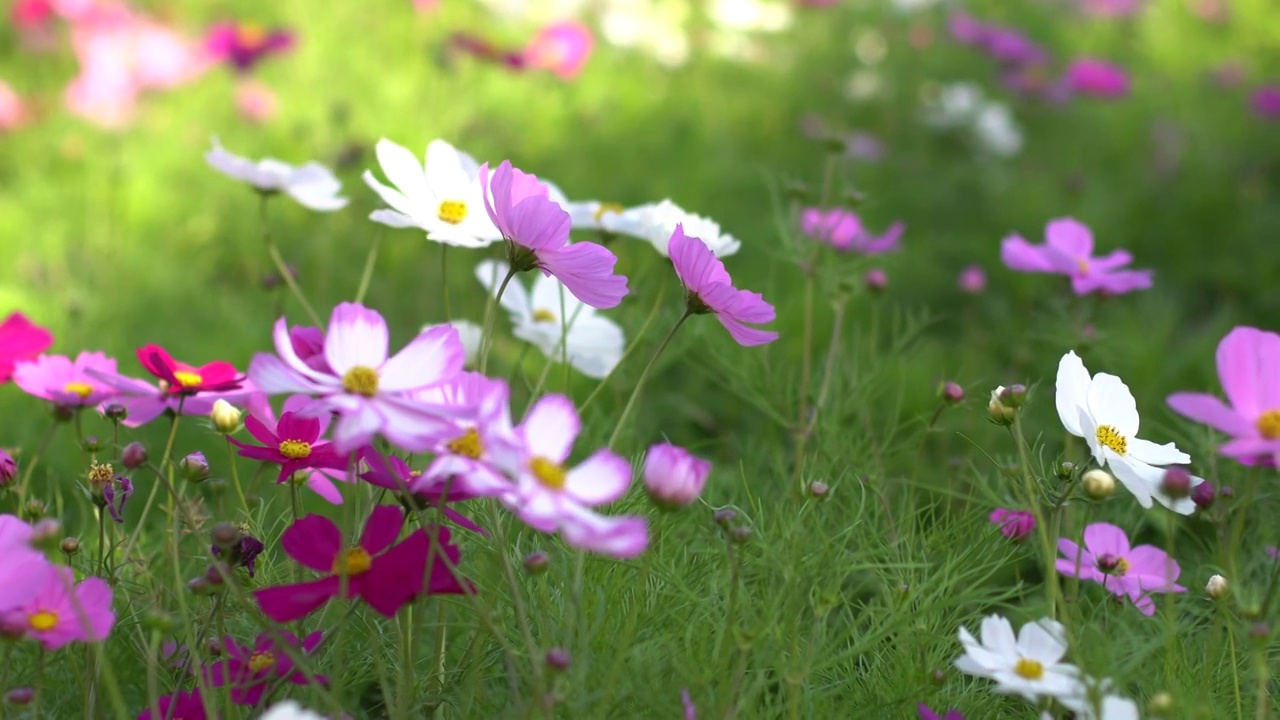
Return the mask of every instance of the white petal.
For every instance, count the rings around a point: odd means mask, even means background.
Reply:
[[[421,333],[398,353],[383,364],[380,370],[380,388],[391,392],[412,390],[435,384],[455,375],[460,371],[465,358],[465,352],[456,329],[449,325],[439,325]]]
[[[374,190],[385,203],[393,209],[404,215],[415,218],[423,212],[423,206],[412,201],[401,192],[378,181],[371,171],[366,170],[361,176],[367,186]]]
[[[388,329],[382,316],[375,311],[353,303],[340,303],[333,311],[325,334],[324,347],[325,357],[335,374],[340,377],[353,368],[358,366],[377,370],[386,362],[389,342]]]
[[[1158,484],[1162,471],[1145,464],[1121,457],[1107,449],[1106,453],[1109,465],[1113,471],[1115,476],[1135,497],[1143,508],[1151,509],[1154,489]]]
[[[412,217],[393,210],[385,209],[379,209],[370,213],[369,219],[375,222],[391,227],[400,229],[407,228],[426,229],[419,221]]]
[[[1081,411],[1087,412],[1088,408],[1087,400],[1091,381],[1087,370],[1080,359],[1072,350],[1060,359],[1056,382],[1056,404],[1060,419],[1066,429],[1070,434],[1080,437],[1086,437],[1080,426],[1080,417]]]
[[[1191,464],[1191,457],[1185,453],[1178,450],[1174,443],[1159,445],[1149,441],[1130,437],[1128,441],[1127,454],[1134,459],[1152,465]]]
[[[1127,439],[1135,437],[1139,429],[1139,417],[1136,407],[1136,401],[1127,386],[1119,377],[1106,373],[1098,373],[1094,378],[1089,389],[1088,404],[1091,416],[1099,426],[1110,425]]]
[[[1057,663],[1066,653],[1066,646],[1061,637],[1056,636],[1043,626],[1037,623],[1027,623],[1020,629],[1018,641],[1019,656],[1037,660],[1046,665]]]
[[[423,166],[415,154],[404,147],[385,138],[381,138],[376,145],[376,152],[381,168],[389,181],[411,202],[418,206],[430,202],[431,196],[426,180]]]

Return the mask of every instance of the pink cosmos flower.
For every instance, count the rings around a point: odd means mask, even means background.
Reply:
[[[0,625],[8,632],[21,632],[41,643],[46,650],[55,650],[75,641],[94,642],[104,640],[109,634],[116,619],[111,609],[112,591],[105,581],[96,577],[90,577],[76,585],[72,568],[57,566],[49,571],[32,599],[20,607],[0,614]]]
[[[442,488],[448,483],[455,492],[464,492],[472,496],[496,496],[510,489],[510,481],[493,463],[495,453],[510,453],[517,445],[509,409],[509,388],[505,382],[491,379],[479,373],[465,372],[452,381],[417,393],[415,397],[421,401],[455,409],[454,430],[430,450],[437,456],[410,489],[417,493],[433,488]]]
[[[13,375],[13,382],[26,393],[63,407],[83,407],[97,405],[117,394],[114,388],[86,372],[87,367],[106,374],[117,374],[117,361],[100,352],[81,352],[74,361],[64,356],[50,356],[42,355],[32,361],[21,361],[16,364]]]
[[[774,307],[765,301],[760,294],[735,288],[722,262],[699,238],[685,235],[681,224],[677,224],[668,244],[668,252],[678,277],[685,288],[688,311],[693,314],[713,313],[737,343],[743,346],[754,346],[770,343],[777,339],[779,333],[749,327],[743,323],[759,324],[771,322],[777,317]]]
[[[520,519],[541,532],[558,532],[568,545],[620,558],[635,557],[647,547],[648,535],[645,519],[638,517],[608,517],[597,514],[591,508],[618,500],[626,493],[631,481],[630,463],[610,450],[599,450],[572,469],[564,467],[580,429],[580,419],[571,400],[561,395],[544,395],[529,411],[515,431],[520,447],[498,462],[516,481],[515,488],[499,497]]]
[[[120,394],[114,399],[126,408],[129,414],[123,422],[126,426],[135,427],[145,424],[167,411],[189,415],[208,415],[219,398],[237,405],[255,391],[230,362],[216,361],[196,366],[175,360],[162,348],[156,345],[147,345],[137,349],[137,356],[141,365],[159,381],[155,386],[144,381],[98,370],[93,367],[85,367],[83,372],[111,387]]]
[[[859,217],[851,211],[841,208],[835,208],[825,211],[815,207],[804,209],[801,218],[802,231],[811,238],[829,244],[837,250],[844,252],[852,251],[861,254],[870,255],[896,251],[900,249],[900,241],[904,228],[903,222],[895,222],[880,236],[875,236],[865,229]]]
[[[342,593],[342,573],[346,576],[346,598],[359,597],[378,613],[390,618],[415,596],[425,591],[431,594],[459,594],[466,591],[454,578],[445,561],[456,566],[461,551],[449,542],[449,531],[443,528],[436,529],[438,547],[428,584],[423,586],[430,541],[425,531],[416,530],[398,544],[394,544],[403,526],[404,515],[400,508],[382,505],[372,510],[357,547],[345,548],[340,530],[330,519],[317,515],[309,515],[296,521],[282,536],[281,544],[287,554],[303,566],[327,575],[319,580],[256,590],[254,595],[262,611],[275,622],[286,623],[304,617]]]
[[[249,376],[256,387],[269,394],[292,393],[319,396],[297,412],[300,417],[318,417],[333,411],[339,415],[333,433],[333,447],[340,455],[355,451],[380,434],[398,447],[415,452],[431,446],[452,428],[443,409],[412,399],[411,393],[450,380],[461,371],[466,353],[453,326],[435,326],[421,333],[393,357],[388,357],[389,334],[385,319],[375,311],[354,303],[343,303],[334,308],[324,340],[324,357],[329,367],[318,369],[298,356],[286,319],[282,317],[275,324],[274,341],[278,356],[258,353],[250,363]]]
[[[467,517],[448,507],[446,503],[468,500],[478,496],[466,490],[465,476],[455,476],[443,478],[436,482],[423,482],[424,473],[413,469],[402,459],[393,455],[384,455],[372,447],[365,447],[360,457],[369,470],[361,474],[361,478],[373,485],[410,496],[422,506],[436,508],[447,518],[462,527],[484,535],[488,534]]]
[[[1011,540],[1023,541],[1030,537],[1036,526],[1035,516],[1029,512],[1012,510],[1001,508],[992,512],[989,517],[990,521],[998,526],[1002,534]]]
[[[13,88],[2,80],[0,80],[0,131],[10,131],[16,129],[25,123],[28,114],[25,104],[22,99]]]
[[[204,39],[204,48],[215,61],[229,63],[236,71],[243,73],[252,69],[254,65],[271,55],[285,52],[293,47],[295,40],[293,33],[281,28],[267,29],[254,24],[246,23],[222,22],[211,27]]]
[[[960,290],[967,294],[980,294],[985,291],[987,282],[985,270],[979,265],[969,265],[963,269],[958,276],[957,281],[957,285]]]
[[[681,698],[684,714],[684,720],[697,720],[697,712],[696,707],[687,688],[681,689]]]
[[[1180,571],[1179,565],[1162,550],[1149,544],[1131,547],[1125,531],[1112,524],[1100,522],[1088,525],[1084,531],[1084,550],[1068,538],[1060,538],[1058,546],[1064,557],[1056,562],[1057,571],[1066,576],[1099,583],[1116,596],[1129,598],[1144,615],[1151,616],[1155,611],[1155,604],[1151,597],[1152,593],[1186,592],[1186,588],[1175,583]]]
[[[918,707],[918,711],[920,716],[920,720],[964,720],[963,714],[956,710],[947,710],[944,715],[940,715],[929,708],[929,707],[922,703]]]
[[[329,423],[329,416],[323,415],[317,418],[299,416],[296,411],[311,403],[307,396],[294,396],[287,399],[278,422],[265,395],[257,393],[247,403],[248,414],[245,418],[245,430],[262,445],[247,444],[228,435],[227,440],[239,448],[239,455],[261,461],[278,464],[282,467],[276,481],[283,484],[299,471],[312,470],[305,482],[319,495],[332,504],[343,504],[342,496],[332,479],[345,479],[344,472],[350,464],[347,456],[337,453],[331,443],[320,441]]]
[[[1280,335],[1248,326],[1239,326],[1232,329],[1218,344],[1216,355],[1220,383],[1230,405],[1208,393],[1182,392],[1168,396],[1167,403],[1180,414],[1229,435],[1233,438],[1219,449],[1222,454],[1234,458],[1247,465],[1280,465],[1280,377],[1276,371],[1280,364]]]
[[[1280,120],[1280,84],[1261,86],[1251,94],[1251,105],[1255,114],[1259,117],[1268,120]]]
[[[1095,292],[1116,295],[1151,287],[1153,270],[1121,270],[1133,260],[1131,254],[1121,249],[1100,257],[1093,257],[1094,239],[1087,226],[1071,218],[1063,218],[1049,222],[1046,229],[1046,245],[1033,246],[1019,235],[1012,235],[1002,240],[1001,257],[1006,266],[1017,271],[1062,274],[1071,278],[1073,290],[1078,296]]]
[[[147,708],[138,716],[137,720],[209,720],[198,687],[188,691],[177,691],[170,695],[159,697],[155,708]]]
[[[0,515],[0,614],[27,605],[40,593],[53,569],[43,554],[31,546],[32,527],[14,515]]]
[[[13,25],[21,32],[29,32],[40,29],[53,20],[53,7],[48,0],[17,0],[10,9],[10,15]]]
[[[689,505],[701,494],[711,469],[711,463],[692,454],[680,447],[667,443],[659,443],[650,447],[646,453],[643,469],[643,479],[649,495],[660,504],[672,507],[681,507]]]
[[[977,44],[992,60],[1009,65],[1032,65],[1044,62],[1048,59],[1048,52],[1022,32],[1015,29],[992,25],[987,25],[979,37]]]
[[[479,168],[480,183],[485,194],[485,205],[489,216],[508,243],[508,259],[514,272],[540,269],[544,275],[557,277],[568,291],[585,304],[602,309],[616,307],[627,293],[627,278],[613,273],[617,257],[601,245],[588,242],[568,243],[571,219],[559,204],[548,198],[548,188],[534,176],[513,168],[509,161],[505,161],[492,173],[487,163]]]
[[[1130,81],[1126,72],[1118,66],[1101,60],[1090,58],[1080,58],[1071,62],[1066,71],[1066,81],[1069,87],[1074,93],[1109,99],[1119,98],[1128,95],[1130,90]]]
[[[322,373],[332,373],[325,355],[325,334],[320,328],[309,326],[294,326],[289,329],[289,338],[291,346],[299,359],[310,368]]]
[[[223,392],[241,388],[244,379],[230,362],[222,361],[214,361],[197,367],[173,359],[165,349],[157,345],[149,344],[137,349],[137,358],[144,369],[160,380],[161,387],[171,394],[184,395],[192,395],[200,393]]]
[[[1101,18],[1113,18],[1130,16],[1138,13],[1142,8],[1145,0],[1079,0],[1080,10],[1089,15]]]
[[[564,80],[572,80],[578,75],[592,53],[595,38],[589,28],[577,21],[566,21],[552,24],[542,28],[522,51],[526,67],[549,70]]]
[[[236,109],[241,117],[253,123],[260,124],[266,123],[275,118],[279,110],[279,100],[275,93],[268,85],[255,81],[247,80],[237,84],[234,93],[234,101]]]
[[[47,329],[37,326],[20,313],[15,312],[8,316],[0,326],[0,383],[6,382],[13,376],[16,362],[34,358],[53,344],[53,336]]]
[[[231,686],[230,696],[234,704],[254,706],[259,704],[269,687],[281,681],[299,685],[309,684],[306,675],[296,669],[293,662],[288,655],[279,649],[269,633],[261,633],[251,648],[240,646],[230,635],[223,640],[221,647],[226,659],[217,662],[208,668],[209,681],[214,687]],[[322,642],[323,633],[318,631],[310,634],[299,644],[296,636],[283,630],[280,635],[291,646],[300,648],[304,654],[311,654]],[[322,676],[316,676],[316,680],[327,685],[327,680]]]

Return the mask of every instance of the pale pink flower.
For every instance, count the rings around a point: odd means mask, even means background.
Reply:
[[[683,448],[667,443],[660,443],[651,446],[646,454],[643,469],[643,479],[650,497],[659,504],[671,507],[680,507],[689,505],[701,494],[711,469],[711,463],[694,455]]]
[[[270,87],[263,83],[251,80],[246,80],[237,84],[235,91],[234,100],[237,111],[242,117],[251,122],[259,124],[265,123],[271,120],[278,114],[279,106],[278,97]]]
[[[867,230],[857,214],[843,208],[834,208],[824,211],[819,208],[811,207],[804,210],[801,216],[802,231],[810,237],[830,245],[840,251],[870,255],[896,251],[900,249],[900,240],[905,228],[903,222],[896,222],[889,226],[883,234],[877,236]]]
[[[668,252],[677,275],[686,290],[687,312],[691,314],[713,313],[737,343],[743,346],[754,346],[770,343],[777,339],[778,333],[750,327],[744,323],[759,324],[771,322],[776,318],[775,308],[758,293],[736,289],[722,262],[699,238],[685,235],[681,224],[677,224],[668,244]]]
[[[81,352],[74,361],[64,356],[40,356],[34,360],[20,362],[15,366],[13,382],[26,393],[64,407],[80,407],[97,405],[115,395],[116,391],[112,386],[89,374],[85,369],[93,369],[101,373],[114,374],[118,371],[116,360],[100,352]]]
[[[115,623],[115,616],[111,609],[112,590],[102,578],[90,577],[76,584],[72,568],[58,566],[49,572],[33,598],[22,607],[0,614],[0,625],[8,632],[20,632],[40,642],[46,650],[55,650],[75,641],[94,642],[106,639]]]
[[[1067,538],[1059,539],[1058,546],[1064,557],[1056,562],[1057,571],[1064,575],[1102,584],[1111,594],[1129,598],[1144,615],[1151,616],[1155,611],[1155,604],[1150,595],[1154,593],[1168,593],[1185,592],[1186,588],[1175,583],[1180,573],[1179,565],[1160,548],[1150,545],[1131,547],[1124,531],[1111,523],[1099,522],[1087,526],[1083,532],[1084,550]]]
[[[957,280],[957,284],[960,290],[967,294],[980,294],[985,291],[987,282],[986,272],[981,265],[970,265],[961,270]]]
[[[14,515],[0,515],[0,613],[23,606],[32,601],[40,591],[53,568],[42,553],[31,546],[33,527]]]
[[[28,114],[25,104],[20,96],[4,81],[0,79],[0,131],[10,131],[16,129],[25,123]]]
[[[1011,235],[1002,241],[1001,258],[1007,266],[1017,271],[1061,274],[1071,278],[1073,290],[1078,296],[1096,292],[1115,295],[1151,287],[1153,270],[1123,270],[1133,259],[1131,254],[1124,250],[1116,250],[1106,256],[1094,257],[1094,239],[1088,227],[1070,217],[1049,221],[1046,230],[1046,245],[1032,245],[1018,235]]]
[[[549,70],[562,79],[571,80],[577,76],[591,55],[594,45],[594,37],[590,29],[581,23],[574,21],[566,21],[552,24],[542,28],[523,50],[522,55],[526,67]]]

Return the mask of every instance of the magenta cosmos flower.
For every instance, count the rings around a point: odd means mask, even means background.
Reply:
[[[20,632],[42,644],[46,650],[55,650],[75,641],[96,642],[106,639],[114,625],[115,617],[111,609],[112,591],[105,581],[96,577],[90,577],[76,585],[73,570],[67,567],[54,567],[46,575],[34,597],[22,606],[0,615],[0,623],[8,632]]]
[[[713,313],[737,343],[743,346],[754,346],[770,343],[777,339],[778,333],[750,327],[744,323],[758,324],[772,322],[776,316],[775,308],[758,293],[735,288],[723,264],[699,238],[685,235],[681,224],[677,224],[668,244],[668,252],[678,277],[686,289],[686,300],[689,314]]]
[[[1248,465],[1280,463],[1280,373],[1280,335],[1251,327],[1241,326],[1233,329],[1219,342],[1216,357],[1220,383],[1230,405],[1207,393],[1183,392],[1169,396],[1168,403],[1176,412],[1233,437],[1219,449],[1221,453]]]
[[[1088,227],[1070,217],[1049,221],[1046,230],[1046,245],[1032,245],[1017,234],[1004,238],[1001,247],[1001,259],[1011,269],[1026,272],[1039,272],[1066,275],[1071,279],[1073,291],[1079,296],[1096,292],[1111,295],[1122,294],[1151,287],[1153,270],[1123,270],[1132,260],[1131,254],[1124,250],[1117,250],[1105,256],[1093,257],[1094,239]]]
[[[602,309],[616,307],[627,293],[627,278],[613,273],[618,258],[601,245],[588,242],[568,243],[572,220],[559,204],[548,198],[548,188],[534,176],[513,168],[509,161],[505,161],[492,173],[487,163],[478,169],[488,215],[508,243],[508,258],[513,272],[537,269],[560,280],[569,292],[585,304]]]
[[[453,326],[435,326],[421,333],[393,357],[388,357],[389,335],[385,319],[375,311],[358,304],[343,303],[334,308],[324,340],[324,355],[328,368],[318,369],[298,356],[285,318],[278,319],[273,336],[278,356],[258,353],[251,362],[248,375],[258,389],[270,394],[293,393],[318,396],[297,412],[300,417],[318,417],[333,411],[339,416],[333,431],[333,447],[340,455],[355,451],[380,434],[398,447],[417,452],[433,445],[438,436],[453,427],[442,418],[443,410],[412,399],[410,393],[451,379],[461,370],[466,353]]]
[[[564,80],[572,80],[579,74],[589,58],[594,48],[594,36],[588,27],[576,21],[566,21],[552,24],[542,28],[523,50],[522,55],[525,67],[548,70]]]
[[[42,553],[31,547],[32,527],[14,515],[0,515],[0,613],[24,606],[33,600],[40,592],[53,568]]]
[[[1129,598],[1144,615],[1151,616],[1155,611],[1155,604],[1150,595],[1154,593],[1186,592],[1186,588],[1175,583],[1180,571],[1179,565],[1162,550],[1149,544],[1131,547],[1124,531],[1111,523],[1099,522],[1086,526],[1083,537],[1085,547],[1082,551],[1077,544],[1066,538],[1059,539],[1058,546],[1064,557],[1056,561],[1057,571],[1064,575],[1098,583],[1116,596]]]
[[[208,32],[204,40],[206,50],[214,60],[228,63],[239,72],[246,72],[259,62],[269,56],[290,50],[294,43],[294,35],[289,31],[277,28],[269,30],[255,24],[226,22],[214,25]]]
[[[933,711],[923,703],[918,706],[918,710],[921,720],[964,720],[963,714],[956,710],[948,710],[943,715]]]
[[[516,485],[500,499],[523,521],[541,532],[557,532],[571,546],[620,558],[635,557],[647,547],[648,535],[645,519],[638,517],[608,517],[597,514],[592,508],[618,500],[626,493],[631,481],[631,466],[625,459],[608,450],[599,450],[575,467],[566,469],[565,464],[581,428],[580,419],[571,400],[561,395],[546,395],[538,400],[515,431],[520,447],[499,462],[516,480]]]
[[[201,366],[195,366],[175,360],[161,346],[147,345],[136,350],[140,365],[159,380],[154,386],[144,381],[116,374],[103,372],[93,367],[85,367],[84,372],[110,386],[120,394],[114,400],[122,404],[128,412],[124,425],[135,427],[145,424],[167,411],[189,415],[208,415],[219,398],[235,404],[241,403],[253,390],[230,362],[214,361]]]
[[[1254,112],[1258,117],[1268,120],[1280,120],[1280,84],[1261,86],[1252,93],[1250,101]]]
[[[1001,508],[992,512],[989,517],[990,521],[999,527],[1001,533],[1010,540],[1023,541],[1030,537],[1036,526],[1035,516],[1029,512],[1012,510]]]
[[[650,447],[646,454],[642,473],[647,492],[654,501],[661,505],[672,507],[681,507],[689,505],[701,494],[711,469],[711,463],[694,455],[683,448],[667,443],[659,443]]]
[[[13,382],[26,393],[53,403],[59,406],[72,408],[98,405],[116,394],[114,388],[86,372],[87,367],[108,374],[117,374],[117,361],[100,352],[81,352],[74,361],[64,356],[40,356],[34,360],[17,362],[13,374]]]
[[[0,383],[8,381],[13,374],[16,362],[34,358],[53,344],[53,337],[50,331],[34,324],[20,313],[13,313],[0,324]]]
[[[284,483],[296,473],[308,470],[307,485],[326,500],[334,504],[341,504],[343,498],[331,479],[344,477],[344,472],[350,463],[349,458],[336,452],[331,443],[320,440],[330,422],[327,415],[316,418],[299,416],[296,411],[311,402],[306,396],[292,396],[285,401],[284,410],[277,421],[265,394],[256,394],[247,402],[248,414],[245,418],[245,430],[262,445],[249,444],[228,436],[227,440],[239,448],[239,455],[260,461],[274,463],[282,466],[276,482]]]
[[[839,251],[870,255],[890,252],[900,250],[900,240],[904,230],[903,222],[895,222],[880,236],[873,235],[865,228],[857,214],[842,208],[835,208],[825,211],[815,207],[804,209],[801,216],[802,231],[811,238],[830,245]]]
[[[361,458],[368,470],[361,474],[361,478],[372,485],[410,496],[420,505],[436,508],[447,518],[461,527],[482,534],[488,534],[467,517],[448,507],[446,503],[468,500],[478,496],[466,490],[463,477],[446,478],[438,482],[423,482],[424,472],[412,469],[403,459],[393,455],[384,455],[371,446],[362,451]]]
[[[387,505],[375,507],[366,523],[358,545],[350,548],[344,547],[341,531],[330,519],[317,515],[309,515],[296,521],[282,536],[281,544],[287,554],[300,564],[326,576],[318,580],[257,590],[253,593],[264,614],[278,622],[287,623],[309,614],[342,592],[342,574],[346,576],[346,598],[359,597],[380,614],[391,617],[415,596],[424,591],[433,594],[465,592],[445,563],[457,564],[461,551],[449,542],[448,529],[437,529],[437,549],[428,584],[424,586],[430,539],[420,528],[395,545],[403,525],[404,515],[399,508]]]
[[[259,704],[270,685],[278,681],[286,681],[293,684],[306,685],[308,681],[304,673],[297,670],[289,656],[279,648],[269,633],[261,633],[252,647],[241,646],[230,636],[225,638],[221,646],[225,659],[213,664],[208,670],[210,684],[216,687],[231,686],[230,697],[235,704],[254,706]],[[310,654],[319,646],[323,638],[322,632],[313,632],[299,644],[296,636],[283,630],[280,635],[290,646],[301,649],[303,654]],[[318,683],[327,684],[327,680],[322,676],[315,676]]]
[[[138,716],[137,720],[208,720],[202,697],[198,687],[188,691],[177,691],[170,695],[159,697],[155,708],[147,708]]]
[[[1066,71],[1066,83],[1073,93],[1108,99],[1120,98],[1129,94],[1130,86],[1128,74],[1118,66],[1101,60],[1090,58],[1080,58],[1071,62]]]

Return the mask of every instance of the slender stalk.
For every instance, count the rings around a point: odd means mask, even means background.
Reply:
[[[617,365],[601,380],[599,384],[578,408],[580,414],[584,413],[586,408],[593,402],[610,380],[614,373],[639,345],[649,327],[657,316],[666,290],[665,284],[659,290],[653,307],[633,339],[632,343],[625,349]]]
[[[440,243],[441,247],[440,261],[441,283],[442,298],[444,315],[446,322],[451,322],[451,312],[448,282],[449,277],[447,268],[448,252],[449,246],[444,243]]]
[[[725,622],[715,652],[715,657],[717,664],[726,649],[727,642],[734,629],[737,620],[738,592],[740,567],[740,561],[731,538],[726,537],[726,545],[729,570],[729,584]]]
[[[1021,423],[1022,414],[1018,412],[1009,428],[1017,449],[1021,473],[1023,477],[1027,504],[1036,521],[1036,530],[1041,542],[1042,558],[1043,566],[1046,570],[1046,593],[1049,609],[1049,617],[1056,619],[1061,592],[1058,574],[1054,571],[1056,554],[1053,549],[1054,539],[1050,537],[1050,531],[1044,521],[1044,516],[1040,509],[1036,484],[1030,469],[1030,459]]]
[[[134,530],[130,535],[123,552],[122,557],[127,560],[141,532],[145,526],[145,522],[158,494],[159,484],[155,483],[152,487],[141,515]],[[183,403],[185,401],[180,401],[178,410],[172,414],[169,435],[160,462],[159,467],[163,469],[169,464],[175,440]],[[184,591],[179,585],[179,595]]]
[[[628,614],[626,622],[616,643],[613,660],[609,671],[602,686],[604,695],[594,717],[607,717],[609,706],[612,701],[616,685],[627,653],[630,649],[638,624],[640,612],[638,607]],[[653,534],[650,544],[643,555],[640,568],[634,586],[638,605],[648,594],[648,585],[651,575],[653,560],[660,538],[660,530],[656,523],[652,526]]]
[[[536,641],[534,637],[519,585],[509,555],[510,545],[507,541],[503,519],[499,517],[496,500],[488,503],[498,552],[501,562],[503,576],[511,594],[511,599],[518,625],[524,638],[530,663],[533,664],[533,676],[536,688],[535,703],[540,701],[545,692],[545,674],[541,668],[541,662]]]
[[[368,252],[358,288],[353,303],[362,304],[370,285],[382,238],[381,224],[379,228],[371,244]],[[447,318],[447,289],[446,291],[446,320]]]
[[[19,484],[20,491],[19,496],[21,502],[26,503],[30,480],[43,454],[47,449],[60,423],[56,418],[42,437],[30,461],[27,465]]]
[[[414,717],[412,709],[415,694],[414,689],[414,682],[413,611],[416,603],[411,602],[406,604],[399,614],[400,638],[401,651],[399,681],[400,686],[398,696],[399,717],[408,718]]]
[[[280,254],[270,235],[267,211],[269,195],[263,192],[260,196],[260,214],[263,236],[263,240],[269,255],[282,279],[303,308],[314,325],[318,327],[324,327],[316,312],[304,295]]]
[[[492,296],[486,306],[485,321],[481,341],[479,372],[483,374],[486,370],[488,358],[492,343],[492,336],[496,314],[496,309],[510,281],[516,275],[516,270],[512,267],[502,281],[495,296]]]
[[[243,491],[237,468],[237,455],[231,442],[227,441],[226,444],[228,451],[230,471],[233,485],[240,503],[246,514],[250,512],[249,504]]]
[[[659,358],[679,329],[692,314],[689,310],[686,310],[665,337],[643,370],[616,424],[607,444],[608,448],[612,449],[615,445],[621,434],[643,388],[645,382]]]
[[[35,691],[32,704],[32,716],[33,720],[38,720],[41,716],[41,708],[42,698],[46,690],[46,685],[44,679],[46,652],[42,644],[37,652],[37,657],[35,678],[34,685]]]

